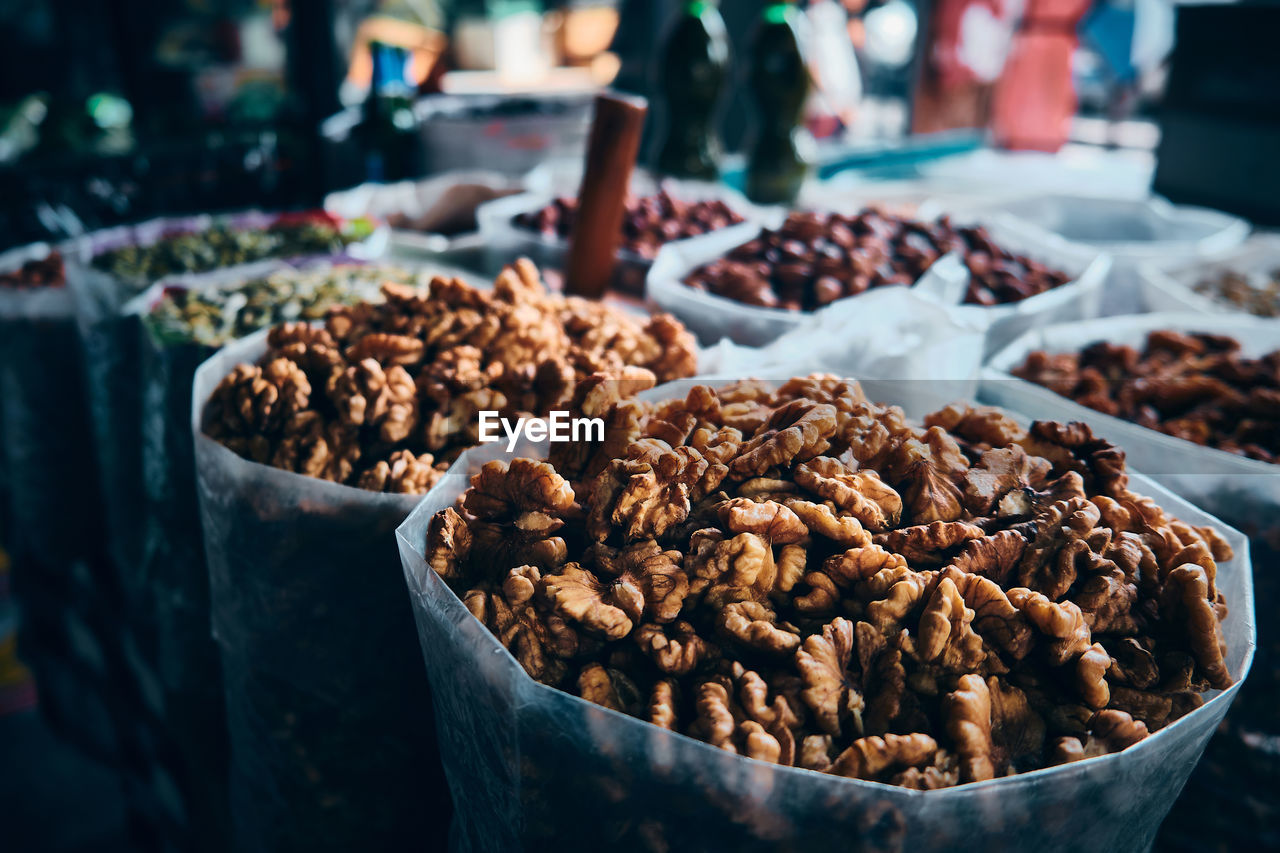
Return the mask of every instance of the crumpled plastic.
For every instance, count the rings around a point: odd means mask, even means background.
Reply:
[[[1238,314],[1204,313],[1157,313],[1051,326],[1024,335],[994,356],[984,369],[979,398],[1032,416],[1085,421],[1124,449],[1129,463],[1157,482],[1249,534],[1257,567],[1257,598],[1262,612],[1273,612],[1280,603],[1280,589],[1275,570],[1280,564],[1280,466],[1197,445],[1093,410],[1009,373],[1032,351],[1072,352],[1101,339],[1142,348],[1149,330],[1170,329],[1231,335],[1241,342],[1244,355],[1255,357],[1280,348],[1280,322]],[[1280,757],[1274,745],[1280,732],[1274,712],[1280,692],[1280,631],[1269,621],[1261,626],[1258,639],[1258,666],[1187,787],[1187,795],[1172,814],[1167,831],[1175,849],[1205,849],[1196,845],[1243,844],[1266,847],[1265,841],[1252,833],[1258,825],[1274,825],[1280,809],[1274,793],[1280,774]]]
[[[194,433],[196,480],[208,562],[212,629],[221,660],[227,718],[233,848],[238,850],[389,851],[433,846],[432,825],[442,838],[451,810],[434,736],[430,698],[413,637],[412,615],[393,565],[394,529],[414,506],[415,497],[367,492],[249,462],[205,436],[200,428],[203,406],[218,382],[239,362],[255,360],[265,349],[266,330],[221,349],[196,371],[189,420]]]
[[[1122,753],[997,780],[926,793],[748,760],[534,682],[424,562],[426,526],[434,512],[454,504],[482,463],[503,454],[495,448],[467,451],[396,532],[433,694],[442,752],[455,801],[453,850],[581,849],[638,850],[775,850],[793,843],[815,851],[946,851],[965,849],[1061,851],[1065,850],[1145,850],[1251,665],[1255,633],[1248,545],[1244,537],[1138,474],[1131,485],[1191,524],[1216,524],[1237,553],[1217,575],[1232,609],[1225,626],[1229,668],[1237,684],[1208,698],[1204,706]],[[665,385],[644,395],[665,400]]]
[[[996,242],[1010,250],[1030,256],[1070,273],[1073,278],[1066,284],[1016,303],[989,307],[961,304],[969,274],[958,255],[943,256],[909,290],[943,308],[951,323],[983,332],[986,353],[992,352],[1027,329],[1065,318],[1081,319],[1097,315],[1102,287],[1110,265],[1109,259],[1095,250],[1071,245],[1054,235],[999,217],[984,217],[979,221],[988,228]],[[798,312],[747,305],[683,285],[683,280],[696,268],[758,235],[760,224],[747,223],[666,246],[654,262],[646,280],[646,297],[685,323],[706,343],[726,338],[747,345],[763,345],[828,313],[848,318],[852,330],[866,328],[858,313],[862,307],[884,306],[871,299],[880,289],[872,289],[857,296],[843,298],[816,312]],[[906,311],[883,318],[893,325],[913,322]],[[776,216],[763,223],[770,228],[779,225],[782,217]],[[933,218],[923,206],[918,218]]]
[[[1071,194],[1066,190],[997,203],[1001,213],[1030,227],[1050,232],[1078,248],[1109,253],[1114,261],[1107,277],[1101,308],[1104,316],[1133,313],[1141,309],[1139,270],[1144,263],[1164,268],[1216,256],[1236,247],[1247,238],[1251,227],[1246,220],[1207,208],[1172,204],[1159,196],[1123,199]],[[977,211],[989,205],[962,203],[945,206],[959,215],[988,215]]]

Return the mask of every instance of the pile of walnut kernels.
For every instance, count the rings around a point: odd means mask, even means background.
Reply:
[[[430,489],[461,451],[478,443],[478,411],[491,409],[504,417],[542,415],[568,402],[578,380],[591,374],[634,375],[648,382],[691,376],[696,370],[696,342],[678,321],[663,313],[642,320],[600,303],[548,293],[532,263],[524,259],[501,273],[492,290],[479,290],[460,280],[436,278],[426,291],[385,283],[382,303],[365,302],[331,309],[322,327],[290,322],[270,330],[267,351],[257,364],[240,364],[217,386],[204,412],[204,432],[245,458],[290,471],[374,491],[420,494]]]
[[[1026,430],[994,409],[949,406],[913,426],[899,409],[870,403],[856,384],[816,375],[773,388],[747,381],[720,389],[695,385],[685,398],[655,405],[621,400],[615,385],[596,376],[580,385],[573,404],[583,414],[606,417],[609,429],[601,445],[554,445],[549,463],[523,459],[485,464],[459,506],[434,515],[427,533],[427,561],[538,681],[721,748],[771,762],[926,790],[979,781],[1122,750],[1200,705],[1203,690],[1230,685],[1221,626],[1227,607],[1215,584],[1216,562],[1231,558],[1230,548],[1215,530],[1184,524],[1128,488],[1123,453],[1078,423],[1039,422]]]

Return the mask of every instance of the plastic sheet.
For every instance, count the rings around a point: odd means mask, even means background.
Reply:
[[[984,333],[957,320],[945,307],[914,292],[916,288],[878,288],[854,299],[841,300],[826,309],[805,316],[802,323],[764,347],[743,347],[725,338],[699,355],[700,373],[727,376],[755,375],[770,378],[804,375],[813,371],[902,380],[959,380],[973,383],[957,390],[962,396],[973,396],[983,354]],[[936,276],[938,284],[957,283],[963,288],[968,277],[957,271],[956,275]]]
[[[255,360],[265,349],[265,331],[224,348],[196,370],[189,421],[195,433],[196,477],[206,541],[213,629],[222,661],[230,747],[230,790],[234,850],[429,850],[444,834],[450,807],[435,745],[429,693],[414,643],[411,611],[393,567],[394,530],[413,507],[416,498],[367,492],[249,462],[202,435],[200,414],[215,385],[239,362]]]
[[[1164,268],[1148,263],[1139,267],[1138,276],[1142,299],[1147,310],[1154,312],[1192,312],[1202,314],[1224,313],[1231,314],[1243,313],[1242,309],[1225,302],[1197,292],[1194,287],[1203,280],[1214,279],[1228,272],[1251,276],[1256,274],[1268,276],[1276,275],[1280,268],[1280,235],[1256,235],[1234,249],[1216,255],[1211,259],[1202,259]]]
[[[325,210],[346,218],[369,216],[384,220],[395,213],[414,218],[420,217],[443,199],[451,189],[463,185],[475,185],[509,192],[518,188],[518,183],[510,177],[497,172],[477,170],[460,170],[437,175],[427,179],[386,184],[367,183],[325,196],[323,206]],[[454,247],[460,238],[401,228],[392,228],[391,237],[392,248],[424,252],[445,252]]]
[[[1107,278],[1102,308],[1105,315],[1132,313],[1141,308],[1139,268],[1145,263],[1161,267],[1176,266],[1215,256],[1238,246],[1250,233],[1249,223],[1237,217],[1204,208],[1172,205],[1163,198],[1127,199],[1092,197],[1064,193],[1040,195],[999,204],[999,210],[1005,215],[1050,232],[1079,247],[1110,253],[1114,263]],[[982,208],[962,203],[929,206],[962,214]]]
[[[958,275],[967,283],[968,273],[961,262],[944,270],[939,259],[911,289],[942,306],[957,324],[985,331],[987,352],[991,352],[1027,329],[1066,317],[1078,319],[1097,315],[1101,289],[1110,261],[1095,251],[1072,246],[1058,238],[1000,217],[982,218],[997,243],[1015,252],[1023,253],[1072,274],[1070,283],[1014,304],[987,307],[959,304],[964,289],[953,286]],[[650,271],[646,283],[646,297],[687,324],[706,343],[726,337],[738,343],[757,345],[767,343],[804,324],[807,316],[837,309],[851,312],[857,309],[844,306],[862,306],[875,289],[856,296],[844,298],[817,312],[797,312],[748,305],[686,286],[682,281],[699,266],[721,256],[759,234],[759,227],[745,224],[664,247]],[[780,220],[765,223],[766,227],[776,227]]]
[[[426,524],[437,510],[453,504],[483,462],[502,454],[489,447],[466,453],[396,532],[433,694],[442,750],[455,803],[454,848],[464,850],[608,849],[613,850],[734,850],[947,851],[959,849],[1005,851],[1145,850],[1248,671],[1253,652],[1254,624],[1248,545],[1243,536],[1137,474],[1132,486],[1189,523],[1218,525],[1235,549],[1236,558],[1221,565],[1218,578],[1233,610],[1225,625],[1229,668],[1237,684],[1209,698],[1204,706],[1124,752],[1008,778],[931,792],[920,792],[771,765],[733,755],[534,682],[424,562]]]

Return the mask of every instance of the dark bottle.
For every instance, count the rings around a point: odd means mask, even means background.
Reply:
[[[371,87],[362,108],[362,117],[358,131],[360,143],[364,151],[366,180],[377,182],[401,180],[417,176],[416,159],[419,143],[413,107],[413,91],[406,81],[405,73],[408,54],[403,48],[371,41],[369,47],[372,64]]]
[[[715,0],[686,0],[668,30],[660,57],[656,81],[662,105],[662,122],[655,161],[657,172],[674,176],[712,181],[718,179],[719,142],[715,130],[716,108],[725,87],[729,62],[729,48],[726,30]]]
[[[797,24],[798,12],[791,2],[770,2],[763,11],[760,23],[752,39],[749,52],[748,87],[755,104],[755,122],[749,145],[745,188],[748,198],[760,203],[780,204],[794,201],[808,172],[807,158],[814,143],[803,125],[803,112],[812,83],[801,49]]]

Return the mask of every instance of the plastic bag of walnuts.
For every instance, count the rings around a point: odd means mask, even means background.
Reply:
[[[213,630],[222,661],[230,743],[230,790],[236,849],[401,850],[424,844],[423,821],[436,822],[441,840],[451,808],[435,740],[429,692],[415,644],[412,617],[398,573],[386,571],[395,549],[393,531],[457,453],[475,442],[477,409],[543,411],[572,390],[574,376],[597,367],[684,376],[694,372],[693,338],[666,317],[640,321],[593,303],[547,296],[531,268],[520,264],[485,292],[457,280],[436,280],[427,292],[386,285],[387,303],[334,311],[323,328],[296,324],[276,328],[225,347],[197,370],[193,392],[196,474],[209,570]]]
[[[831,378],[807,379],[766,391],[748,382],[714,396],[686,381],[642,395],[665,404],[649,419],[632,403],[610,409],[606,419],[633,441],[549,448],[557,470],[485,449],[468,452],[397,531],[431,683],[461,849],[775,849],[795,844],[812,850],[1145,849],[1234,695],[1252,660],[1253,618],[1248,546],[1242,536],[1137,474],[1125,478],[1122,452],[1068,425],[1021,427],[997,412],[944,407],[921,429]],[[867,384],[867,398],[894,399],[893,384]]]
[[[192,384],[197,367],[225,343],[280,321],[321,319],[330,305],[348,304],[376,294],[382,279],[409,280],[412,275],[394,267],[312,257],[291,262],[271,261],[191,276],[167,278],[148,289],[131,308],[141,315],[142,433],[143,483],[147,498],[141,573],[148,580],[143,607],[156,632],[156,658],[147,661],[165,694],[164,722],[178,753],[183,797],[197,839],[226,829],[227,752],[221,664],[210,631],[208,576],[196,488],[193,438],[190,425]]]

